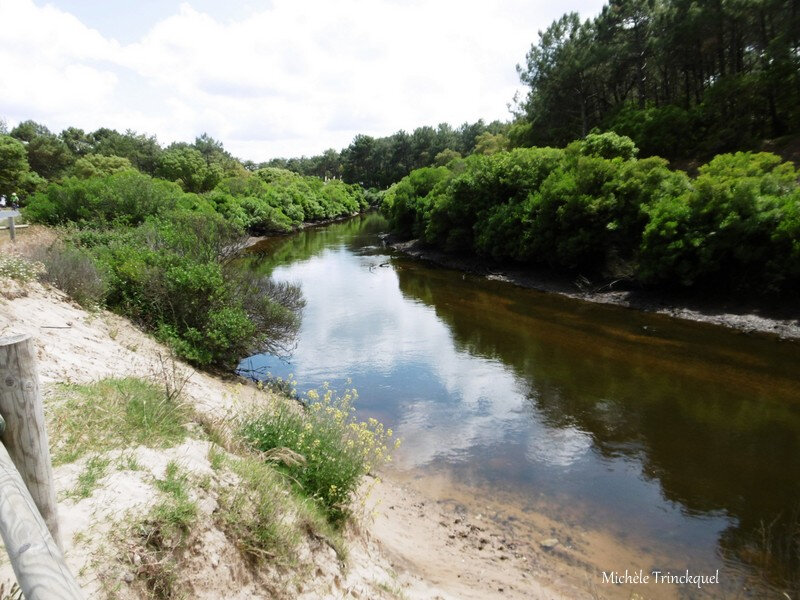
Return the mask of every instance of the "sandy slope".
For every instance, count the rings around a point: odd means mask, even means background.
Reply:
[[[562,582],[550,588],[537,579],[539,571],[533,550],[517,551],[503,539],[507,534],[495,525],[474,523],[423,494],[398,483],[373,481],[359,532],[349,533],[350,552],[347,568],[340,565],[333,550],[313,539],[306,540],[302,551],[315,566],[309,578],[291,588],[298,598],[549,598],[582,596]],[[164,452],[137,447],[110,455],[117,465],[86,500],[61,499],[59,503],[67,560],[89,597],[103,597],[112,588],[118,598],[138,597],[130,583],[132,566],[120,561],[115,531],[136,514],[144,514],[157,496],[152,481],[163,477],[167,461],[176,460],[194,476],[213,479],[208,495],[195,498],[200,508],[202,525],[193,535],[187,571],[181,574],[195,598],[270,598],[278,582],[286,583],[286,573],[252,573],[209,518],[218,509],[213,490],[236,481],[219,481],[208,465],[208,442],[193,440]],[[24,332],[34,336],[38,350],[39,370],[48,403],[53,385],[59,382],[87,383],[106,377],[135,376],[158,379],[163,375],[162,358],[168,355],[165,349],[126,320],[105,311],[87,312],[57,291],[35,283],[22,286],[10,280],[0,279],[0,337]],[[178,364],[178,370],[191,375],[183,392],[200,413],[219,419],[263,397],[258,391],[233,379],[227,382]],[[54,470],[60,499],[72,488],[87,459]],[[14,578],[3,553],[0,582]],[[130,457],[145,468],[131,471],[123,466]]]

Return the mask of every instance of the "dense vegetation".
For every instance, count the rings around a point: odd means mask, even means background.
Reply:
[[[179,184],[151,177],[122,162],[85,158],[86,163],[100,168],[85,178],[77,174],[48,185],[29,199],[24,213],[30,221],[57,226],[67,226],[61,242],[35,256],[48,267],[45,277],[83,302],[107,304],[150,329],[181,356],[199,365],[235,366],[242,357],[259,352],[279,352],[292,342],[303,303],[298,287],[273,283],[267,276],[245,275],[232,259],[247,232],[286,232],[302,223],[356,213],[369,206],[363,189],[336,181],[327,182],[277,169],[264,169],[251,174],[245,171],[221,180],[212,191],[201,194],[184,191]]]
[[[309,410],[298,410],[297,404],[292,402],[279,402],[263,412],[241,422],[240,433],[250,446],[283,463],[279,468],[288,474],[305,495],[317,502],[331,522],[340,523],[348,516],[352,502],[364,475],[383,465],[389,458],[390,450],[399,446],[399,441],[392,440],[393,432],[374,419],[364,422],[357,422],[353,402],[357,396],[355,390],[348,390],[340,397],[326,386],[321,396],[316,390],[309,391],[305,399]]]
[[[589,133],[595,127],[630,136],[646,155],[660,155],[668,158],[708,156],[721,152],[758,147],[762,140],[800,131],[800,6],[797,1],[751,0],[697,2],[693,0],[610,0],[596,18],[582,22],[576,13],[566,14],[541,33],[518,71],[530,91],[519,107],[519,121],[512,137],[517,145],[564,145]]]
[[[637,149],[629,138],[610,133],[591,135],[564,148],[522,148],[490,155],[475,155],[443,167],[418,169],[388,190],[382,207],[396,233],[419,238],[449,252],[472,253],[502,261],[551,267],[558,270],[629,277],[641,283],[668,286],[704,286],[737,291],[796,291],[800,280],[800,172],[771,153],[739,153],[716,156],[693,180],[683,172],[670,170],[664,158],[637,159]]]
[[[357,135],[349,146],[340,152],[330,149],[318,156],[270,160],[266,166],[276,166],[308,175],[315,175],[322,178],[341,177],[344,181],[360,184],[368,188],[384,189],[409,173],[413,169],[434,165],[443,165],[455,158],[468,155],[474,152],[483,153],[506,148],[509,142],[504,133],[508,128],[508,124],[497,121],[487,124],[480,120],[474,123],[464,123],[456,129],[446,123],[440,123],[436,128],[428,126],[418,127],[411,133],[401,130],[389,136],[376,138],[368,135]]]
[[[323,180],[340,180],[367,188],[384,189],[416,168],[436,164],[446,164],[449,160],[475,152],[483,153],[506,148],[509,140],[503,135],[509,124],[494,122],[487,125],[482,121],[454,128],[444,122],[435,128],[427,126],[415,129],[411,134],[401,131],[386,137],[356,136],[351,144],[340,152],[331,148],[318,156],[285,159],[279,158],[259,163],[237,160],[220,143],[204,133],[191,144],[178,142],[162,148],[154,137],[127,131],[123,134],[105,127],[89,133],[71,126],[57,135],[42,124],[26,120],[8,131],[0,120],[0,193],[10,194],[15,191],[27,197],[50,182],[73,176],[81,178],[109,174],[131,168],[152,176],[178,183],[185,192],[203,193],[213,190],[224,180],[242,178],[253,172],[259,173],[267,184],[282,178],[275,173],[290,171],[306,177],[305,185],[319,188],[322,182],[315,184],[307,177]],[[248,190],[263,195],[257,188]]]

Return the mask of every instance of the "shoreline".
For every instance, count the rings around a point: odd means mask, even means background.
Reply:
[[[258,245],[262,242],[273,238],[289,236],[310,228],[319,227],[341,222],[363,215],[364,215],[379,208],[375,206],[371,206],[364,210],[327,219],[316,221],[307,221],[295,226],[289,231],[284,232],[276,231],[257,236],[249,236],[239,250],[243,252],[252,248]]]
[[[390,234],[381,239],[386,247],[408,257],[429,262],[438,266],[473,274],[490,280],[505,282],[527,289],[554,294],[581,301],[610,305],[706,324],[726,327],[743,333],[775,336],[781,340],[800,340],[800,314],[785,302],[781,305],[770,306],[750,304],[739,301],[727,301],[688,297],[675,293],[668,293],[645,290],[611,290],[615,282],[605,283],[591,290],[583,290],[569,277],[540,270],[529,270],[500,265],[479,257],[457,256],[425,246],[420,240],[396,241]]]
[[[302,542],[304,560],[312,566],[295,588],[298,598],[418,598],[446,600],[496,598],[591,598],[581,590],[581,579],[557,563],[547,567],[532,559],[535,550],[499,548],[501,536],[509,535],[493,525],[465,518],[464,511],[447,504],[434,493],[412,490],[402,478],[386,472],[385,480],[376,483],[372,496],[362,507],[364,512],[344,531],[350,558],[346,566],[329,546],[312,536]],[[91,314],[68,299],[64,293],[39,283],[17,284],[5,279],[0,301],[0,336],[24,333],[34,335],[46,410],[53,402],[60,383],[84,385],[107,378],[158,378],[162,357],[170,355],[167,349],[126,319],[104,310]],[[140,598],[129,566],[116,554],[114,532],[137,516],[146,514],[157,498],[151,481],[164,477],[165,463],[175,459],[195,477],[213,476],[208,456],[208,441],[190,435],[183,444],[163,449],[127,447],[98,454],[116,465],[120,456],[135,456],[136,469],[113,467],[103,474],[87,497],[70,496],[80,474],[86,470],[88,457],[60,465],[54,471],[62,523],[70,524],[65,539],[65,559],[89,598],[103,595],[104,585],[115,586],[120,599]],[[272,598],[273,590],[293,574],[270,569],[253,573],[213,524],[212,514],[220,509],[214,492],[205,491],[198,501],[202,508],[180,582],[200,598],[212,598],[235,589],[230,598]],[[238,414],[239,410],[264,400],[263,393],[237,379],[199,371],[175,360],[175,368],[187,377],[182,393],[198,415],[219,419]],[[0,580],[14,581],[8,562],[0,570]],[[437,552],[448,558],[448,568],[443,572]],[[428,561],[418,561],[420,548],[427,548]],[[483,536],[492,544],[481,543]]]

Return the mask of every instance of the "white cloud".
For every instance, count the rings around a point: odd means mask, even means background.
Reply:
[[[357,132],[382,135],[427,124],[508,118],[506,107],[518,86],[515,64],[521,62],[537,31],[570,7],[543,3],[450,1],[411,2],[343,0],[332,2],[304,2],[276,0],[267,8],[248,12],[241,19],[212,17],[184,2],[176,13],[157,22],[135,42],[123,45],[84,24],[75,17],[51,5],[39,6],[31,0],[3,0],[0,4],[4,33],[1,40],[0,113],[12,123],[32,117],[57,130],[72,125],[91,130],[104,125],[156,134],[160,141],[188,140],[205,131],[222,140],[230,150],[244,158],[260,160],[279,155],[313,154],[330,147],[343,148]],[[602,0],[576,1],[575,9],[598,10]]]

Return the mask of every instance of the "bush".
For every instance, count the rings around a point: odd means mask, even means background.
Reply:
[[[612,132],[607,132],[603,133],[590,133],[582,140],[575,142],[568,147],[567,152],[573,152],[574,151],[584,156],[592,156],[607,159],[620,158],[624,160],[630,160],[636,157],[639,151],[632,139],[626,136],[622,136]]]
[[[142,223],[148,216],[165,213],[176,207],[184,194],[177,185],[150,177],[131,170],[125,170],[111,175],[86,179],[68,178],[58,184],[50,184],[46,189],[31,198],[24,212],[26,218],[32,222],[55,225],[71,222],[84,226],[102,227],[112,225],[136,225]]]
[[[307,410],[301,410],[293,400],[279,399],[270,411],[246,420],[241,427],[241,434],[255,449],[264,452],[286,448],[300,457],[296,460],[288,460],[283,468],[297,483],[306,495],[316,500],[324,508],[331,522],[339,522],[348,514],[348,508],[362,476],[389,459],[388,445],[393,434],[374,419],[360,423],[355,420],[352,404],[356,391],[347,391],[343,397],[337,397],[327,388],[321,398],[315,390],[308,393],[310,404]]]
[[[31,256],[45,266],[40,278],[65,292],[74,300],[83,306],[97,306],[104,303],[108,289],[107,278],[88,252],[74,246],[61,243],[57,243],[47,248],[41,247],[31,252]]]
[[[349,185],[337,180],[323,181],[318,178],[302,176],[286,170],[274,168],[265,168],[257,171],[252,175],[232,177],[222,181],[211,194],[210,198],[219,212],[229,220],[257,234],[280,233],[290,231],[304,222],[310,222],[341,217],[365,210],[370,204],[369,199],[361,186]]]
[[[226,260],[229,249],[238,247],[242,232],[217,215],[177,211],[161,217],[152,218],[135,229],[123,228],[102,234],[80,232],[73,239],[76,243],[82,241],[108,274],[107,304],[144,325],[173,347],[179,355],[196,364],[233,368],[242,357],[265,351],[277,352],[289,344],[297,330],[303,303],[299,289],[295,286],[271,283],[266,277],[244,277],[237,265]]]
[[[668,170],[666,161],[657,157],[636,160],[637,149],[631,139],[614,133],[592,134],[562,150],[531,148],[467,158],[459,163],[460,173],[446,168],[416,170],[386,192],[383,208],[394,231],[404,235],[418,235],[446,251],[472,253],[496,259],[602,275],[613,264],[622,264],[642,283],[658,285],[707,285],[729,290],[796,291],[800,285],[800,191],[796,169],[773,154],[740,153],[719,155],[699,170],[699,177],[691,181],[684,172]]]
[[[766,153],[737,153],[718,156],[701,168],[699,177],[681,195],[664,195],[648,207],[649,221],[643,232],[639,276],[645,282],[688,286],[699,284],[729,289],[771,291],[787,289],[798,283],[800,272],[798,205],[800,198],[797,181],[798,173],[789,163],[782,163],[779,157]]]

